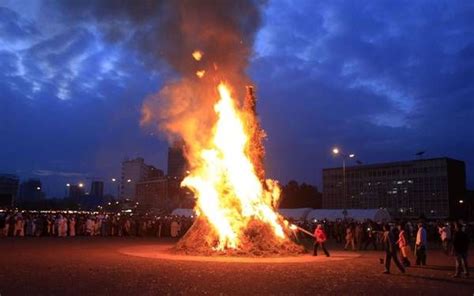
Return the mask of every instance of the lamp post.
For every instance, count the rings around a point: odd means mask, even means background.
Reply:
[[[355,156],[356,155],[352,153],[350,154],[346,154],[342,153],[340,149],[336,147],[332,149],[332,152],[334,156],[340,156],[342,159],[342,165],[343,185],[343,198],[345,206],[346,209],[348,204],[346,197],[346,172],[345,164],[346,158],[354,158]]]
[[[113,183],[117,183],[116,190],[116,198],[118,201],[119,197],[119,191],[120,191],[119,189],[120,185],[117,179],[116,178],[112,178],[111,180]]]
[[[67,199],[68,195],[68,192],[71,185],[72,184],[68,183],[66,185],[65,192],[65,196]]]

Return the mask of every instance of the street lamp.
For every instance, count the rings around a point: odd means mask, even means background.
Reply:
[[[120,185],[117,179],[116,178],[112,178],[111,180],[113,183],[117,183],[116,192],[116,199],[119,199]]]
[[[342,164],[343,184],[343,199],[347,209],[346,190],[346,183],[345,164],[346,158],[354,158],[355,156],[356,155],[352,153],[348,154],[342,153],[340,149],[338,147],[334,147],[332,150],[333,155],[336,156],[341,156],[342,160]]]
[[[78,185],[80,188],[84,187],[84,184],[83,183],[79,183]]]
[[[71,184],[70,183],[66,183],[65,193],[65,197],[69,196],[68,195],[68,189],[70,188]]]

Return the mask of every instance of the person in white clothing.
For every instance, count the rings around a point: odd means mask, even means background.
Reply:
[[[418,231],[416,237],[415,252],[416,250],[416,265],[426,265],[426,256],[427,238],[427,234],[422,223],[418,223]]]
[[[75,235],[75,226],[76,222],[74,217],[71,217],[69,223],[69,235],[70,237],[74,237]]]
[[[58,227],[58,236],[61,237],[66,237],[67,235],[67,219],[61,215],[59,215],[59,217],[57,221]]]
[[[21,214],[18,214],[16,217],[14,229],[14,236],[19,236],[23,237],[24,235],[24,222],[23,218]]]
[[[171,226],[170,233],[171,231],[171,237],[175,238],[176,237],[179,235],[180,228],[180,224],[176,221],[172,221]]]
[[[92,236],[94,235],[95,228],[95,224],[91,217],[88,217],[87,221],[86,222],[86,231],[87,235]]]

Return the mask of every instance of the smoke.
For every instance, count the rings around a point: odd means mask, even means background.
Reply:
[[[197,150],[208,140],[215,118],[213,106],[217,98],[216,85],[223,80],[233,87],[234,97],[243,99],[246,85],[250,84],[250,80],[245,71],[252,52],[255,35],[260,25],[260,10],[265,3],[255,0],[173,0],[163,1],[141,0],[99,0],[63,1],[59,2],[46,0],[49,4],[59,8],[60,16],[64,21],[85,22],[94,21],[108,41],[124,43],[131,48],[138,51],[150,67],[162,67],[164,63],[171,69],[173,74],[158,93],[145,98],[141,125],[154,127],[165,133],[169,139],[181,138],[187,143],[193,143],[187,147]],[[202,58],[198,61],[191,55],[196,49],[203,53]],[[196,71],[203,71],[204,75],[201,79],[196,75]]]

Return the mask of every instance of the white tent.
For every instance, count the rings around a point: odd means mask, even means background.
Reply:
[[[171,214],[171,215],[176,216],[181,216],[190,217],[195,215],[195,213],[193,209],[180,208],[176,208],[178,209],[173,210]]]
[[[316,209],[309,212],[306,218],[306,220],[310,221],[315,220],[325,220],[333,221],[338,219],[342,219],[346,218],[351,219],[358,221],[370,220],[378,222],[386,222],[391,220],[390,215],[387,210],[383,209],[346,209],[348,210],[340,209]]]
[[[292,209],[282,208],[284,209],[279,209],[278,212],[283,216],[288,219],[300,220],[304,220],[309,212],[311,212],[312,208],[296,208]]]

